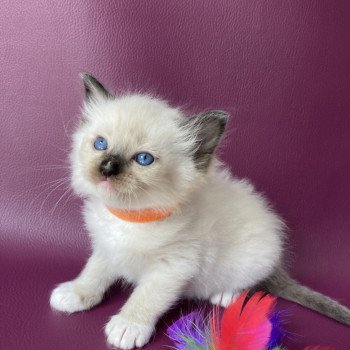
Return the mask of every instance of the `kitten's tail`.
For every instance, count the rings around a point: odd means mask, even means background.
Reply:
[[[350,325],[350,310],[336,301],[320,293],[301,285],[295,280],[290,277],[286,271],[279,267],[269,278],[262,283],[262,288],[275,295],[282,298],[296,303],[327,316],[343,324]]]

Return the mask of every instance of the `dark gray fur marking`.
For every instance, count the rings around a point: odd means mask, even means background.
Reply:
[[[212,155],[216,148],[225,129],[228,118],[228,113],[217,110],[204,112],[194,117],[188,118],[183,122],[182,126],[192,129],[195,134],[196,140],[196,147],[193,154],[196,163],[196,167],[201,170],[205,170],[208,166],[211,159]]]
[[[108,91],[95,77],[87,73],[80,73],[80,75],[83,80],[85,91],[85,98],[87,102],[89,102],[93,99],[97,97],[98,95],[107,99],[109,99],[114,98],[113,94]]]
[[[327,316],[343,324],[350,325],[350,310],[336,301],[318,292],[314,291],[307,287],[300,285],[296,280],[292,279],[284,269],[278,268],[271,276],[260,285],[261,288],[279,297],[296,303]]]

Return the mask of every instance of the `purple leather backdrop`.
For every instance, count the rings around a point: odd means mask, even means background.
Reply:
[[[350,3],[346,0],[249,1],[245,0],[209,1],[92,1],[2,0],[0,6],[0,50],[1,104],[0,271],[0,344],[2,349],[106,349],[102,326],[127,297],[129,291],[116,287],[112,296],[91,312],[69,316],[54,314],[48,306],[49,292],[56,283],[72,278],[78,273],[89,253],[89,244],[81,224],[78,201],[65,193],[66,187],[52,182],[68,175],[64,160],[69,146],[68,135],[77,119],[83,93],[78,74],[81,70],[92,72],[114,90],[139,89],[156,92],[173,102],[193,111],[212,107],[231,110],[230,133],[222,155],[237,176],[250,178],[270,199],[289,224],[293,259],[292,272],[300,281],[337,299],[350,307],[350,214],[350,96]],[[286,327],[292,336],[286,343],[290,349],[299,349],[308,344],[334,345],[339,350],[350,348],[350,329],[290,303],[282,302],[278,305],[289,313]],[[165,325],[178,316],[176,312],[163,319],[150,349],[169,343],[164,335]]]

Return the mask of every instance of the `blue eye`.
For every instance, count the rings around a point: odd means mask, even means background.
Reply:
[[[153,163],[154,162],[154,158],[151,154],[144,152],[140,152],[142,153],[139,153],[134,156],[134,160],[139,164],[143,166],[147,166]]]
[[[105,150],[109,147],[108,146],[107,140],[102,137],[97,137],[94,143],[94,148],[97,150]]]

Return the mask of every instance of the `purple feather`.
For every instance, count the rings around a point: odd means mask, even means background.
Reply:
[[[189,314],[182,317],[171,325],[167,330],[168,337],[175,342],[177,349],[182,350],[201,348],[205,348],[207,343],[206,338],[206,333],[204,317],[202,312],[198,311],[194,311]]]
[[[272,328],[269,341],[267,348],[267,350],[271,350],[279,345],[285,333],[282,327],[281,317],[281,312],[277,311],[273,313],[272,313],[270,317],[270,321],[272,325]]]

